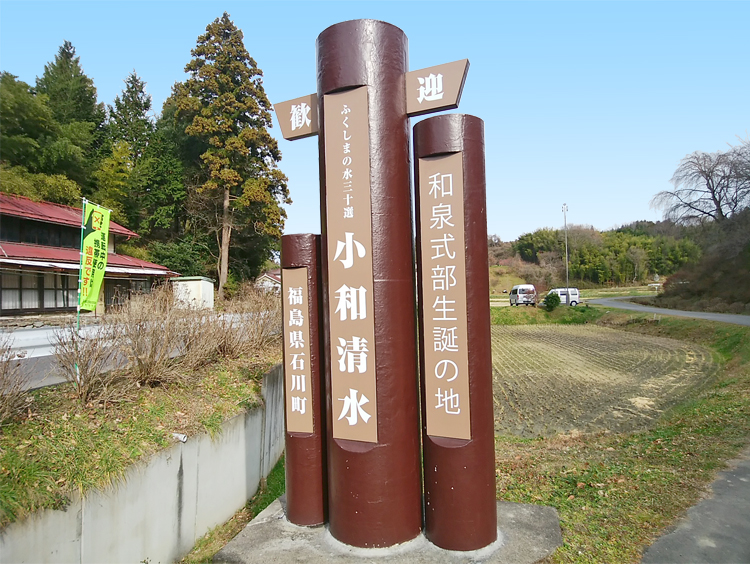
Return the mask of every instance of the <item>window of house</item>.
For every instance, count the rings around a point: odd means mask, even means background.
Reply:
[[[20,273],[9,273],[3,272],[2,275],[0,284],[2,288],[0,295],[0,309],[7,310],[20,309]]]
[[[54,288],[48,289],[46,279],[45,280],[45,293],[51,290],[54,291],[55,303],[55,308],[72,308],[77,306],[78,294],[77,296],[78,284],[78,280],[76,275],[64,274],[55,273],[54,275]]]
[[[11,242],[20,242],[20,221],[18,218],[10,216],[3,216],[0,222],[0,240]]]
[[[66,248],[80,248],[81,238],[81,229],[64,226],[60,226],[60,239],[59,246]]]
[[[21,277],[22,282],[21,305],[22,309],[36,309],[40,307],[39,300],[39,278],[37,274],[31,273],[29,274],[23,274]]]
[[[77,280],[75,276],[71,275],[56,273],[44,273],[44,309],[75,307],[77,303]]]
[[[131,282],[131,288],[133,292],[142,294],[149,293],[150,289],[150,286],[147,279],[132,279]]]
[[[78,286],[77,275],[51,272],[43,273],[16,271],[18,272],[3,272],[0,281],[0,310],[50,310],[75,308],[77,304],[77,290]]]
[[[68,306],[71,307],[77,307],[78,303],[78,275],[67,275],[67,284]]]

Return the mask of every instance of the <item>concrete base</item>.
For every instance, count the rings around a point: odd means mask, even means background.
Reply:
[[[411,541],[388,548],[376,549],[363,549],[346,545],[333,538],[326,527],[309,528],[296,526],[285,520],[283,497],[275,501],[252,521],[214,557],[213,562],[251,564],[298,563],[312,564],[345,563],[451,564],[465,563],[510,564],[532,564],[552,554],[563,543],[557,511],[551,507],[498,501],[498,541],[483,549],[470,552],[449,551],[438,548],[421,535]]]

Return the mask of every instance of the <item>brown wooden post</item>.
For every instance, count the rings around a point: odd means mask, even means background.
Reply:
[[[467,551],[485,547],[497,539],[497,530],[489,295],[484,148],[484,129],[482,120],[474,116],[453,114],[429,118],[414,126],[414,139],[417,216],[417,241],[421,366],[425,516],[425,534],[430,541],[443,549]]]
[[[416,354],[416,326],[409,157],[409,132],[404,75],[408,69],[406,36],[391,24],[372,20],[352,20],[329,27],[317,39],[317,60],[323,248],[322,253],[326,331],[326,381],[328,393],[329,530],[337,540],[357,547],[385,547],[415,538],[421,531],[421,485]],[[366,349],[367,367],[362,357],[345,356]],[[359,329],[346,334],[354,316]],[[350,293],[346,308],[341,300],[348,287]],[[355,289],[358,309],[353,311]]]
[[[320,309],[322,290],[320,275],[320,236],[311,234],[282,235],[281,248],[283,322],[286,423],[285,445],[286,449],[286,518],[294,524],[309,526],[322,524],[326,521],[327,498],[327,481],[325,465],[325,401],[323,367],[322,319]]]

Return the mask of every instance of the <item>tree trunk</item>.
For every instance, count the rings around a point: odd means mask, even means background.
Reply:
[[[224,286],[227,280],[228,274],[228,264],[229,246],[232,226],[231,226],[229,205],[230,201],[230,192],[228,188],[224,190],[221,243],[219,257],[219,279],[218,298],[221,300],[224,296]]]

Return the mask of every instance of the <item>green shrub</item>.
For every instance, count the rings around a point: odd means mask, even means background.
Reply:
[[[543,303],[547,311],[552,311],[560,305],[561,301],[560,296],[556,293],[548,293],[546,297],[544,298]]]

